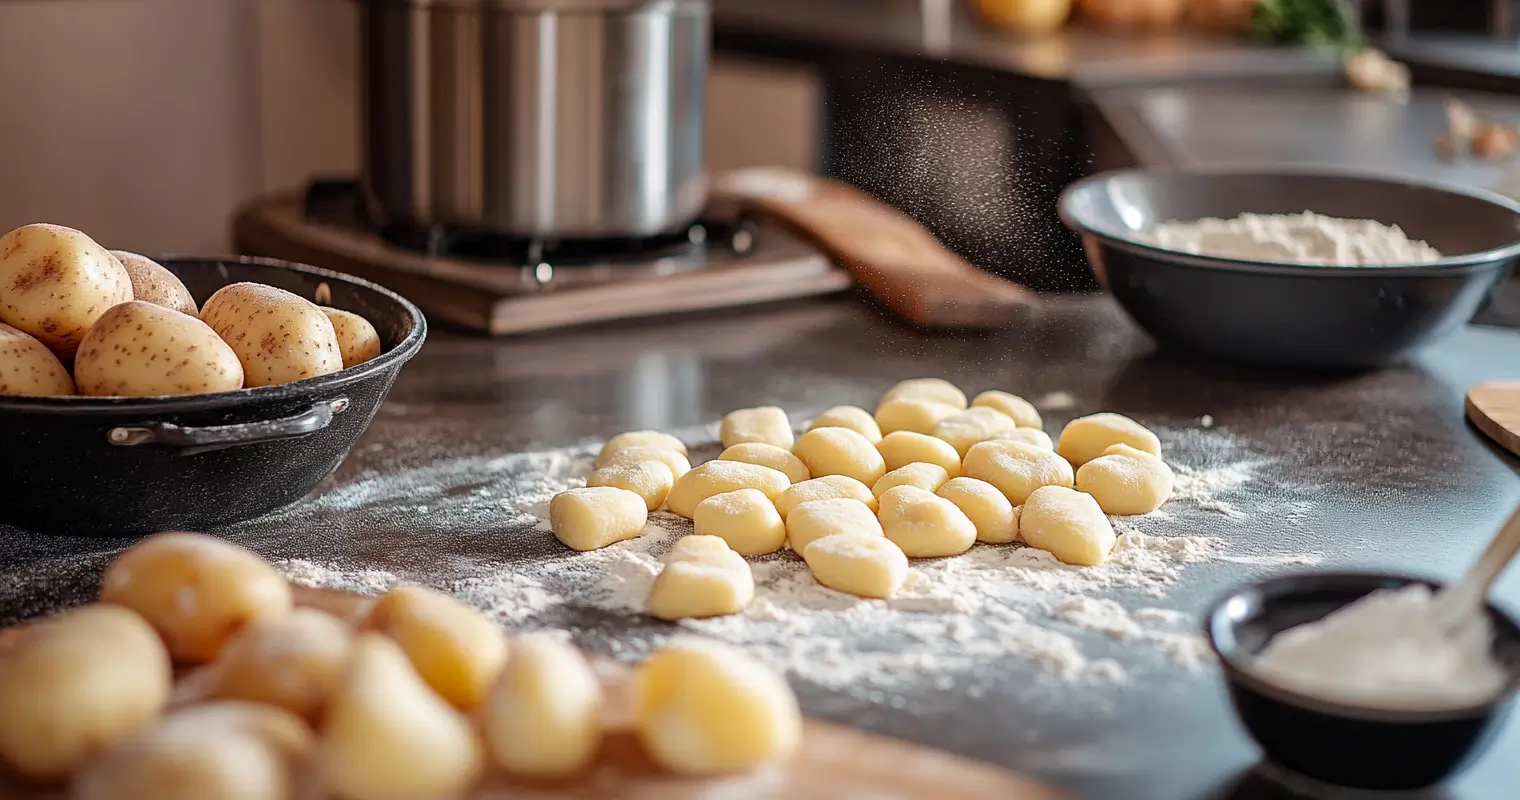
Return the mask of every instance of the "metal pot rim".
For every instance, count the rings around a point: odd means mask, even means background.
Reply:
[[[354,0],[362,6],[420,9],[435,8],[468,11],[490,11],[514,13],[538,13],[549,12],[572,13],[643,12],[653,11],[706,10],[710,0]]]

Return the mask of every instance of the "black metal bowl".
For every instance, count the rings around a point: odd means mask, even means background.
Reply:
[[[426,320],[414,304],[380,286],[339,273],[271,259],[170,257],[157,260],[179,277],[199,303],[225,284],[247,281],[265,283],[311,298],[321,283],[330,287],[330,306],[361,314],[377,328],[384,349],[378,358],[332,374],[279,385],[212,394],[156,398],[0,397],[0,485],[5,486],[5,500],[0,503],[0,522],[34,532],[105,536],[142,534],[166,530],[204,530],[255,517],[300,500],[334,472],[371,421],[405,363],[418,352],[426,335]]]
[[[1520,205],[1494,193],[1402,178],[1317,170],[1265,172],[1228,169],[1189,171],[1131,169],[1095,175],[1068,186],[1059,202],[1062,221],[1081,235],[1087,257],[1099,281],[1141,327],[1161,343],[1228,360],[1280,366],[1342,369],[1375,367],[1392,363],[1463,325],[1479,310],[1520,254]],[[1425,240],[1447,257],[1426,265],[1379,267],[1306,266],[1187,254],[1142,242],[1136,235],[1162,222],[1255,213],[1299,213],[1307,210],[1335,217],[1375,220],[1400,226],[1410,237]]]
[[[1520,677],[1520,625],[1492,605],[1487,607],[1494,634],[1493,654],[1512,676],[1504,691],[1492,701],[1468,707],[1428,711],[1392,711],[1336,704],[1277,686],[1254,673],[1250,663],[1273,636],[1289,628],[1319,619],[1375,591],[1421,583],[1436,588],[1440,584],[1412,576],[1363,573],[1311,573],[1271,579],[1239,588],[1215,603],[1205,618],[1206,633],[1218,655],[1237,716],[1271,761],[1293,772],[1333,785],[1373,790],[1407,790],[1433,786],[1461,770],[1481,754],[1508,710]]]

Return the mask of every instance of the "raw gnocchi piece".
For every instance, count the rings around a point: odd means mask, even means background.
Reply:
[[[245,374],[237,354],[213,329],[199,319],[156,304],[133,300],[115,306],[103,313],[81,340],[73,366],[78,393],[93,396],[123,396],[142,397],[199,394],[233,391],[243,387]]]
[[[776,507],[783,520],[787,519],[791,511],[799,505],[810,501],[837,498],[844,498],[857,500],[867,505],[874,515],[877,508],[877,501],[870,488],[856,479],[841,475],[831,475],[794,484],[776,498]]]
[[[880,441],[882,433],[874,417],[865,409],[848,405],[833,407],[818,415],[810,424],[808,430],[826,427],[841,427],[851,429],[861,434],[874,443]]]
[[[863,503],[857,500],[845,498],[831,498],[811,501],[798,505],[786,519],[787,537],[792,550],[801,555],[809,544],[824,537],[844,533],[879,536],[883,535],[882,526],[875,513]]]
[[[553,496],[549,506],[551,529],[556,537],[569,548],[579,551],[593,550],[639,536],[647,522],[648,509],[645,499],[635,492],[611,486],[572,488]]]
[[[341,800],[418,800],[460,796],[477,780],[485,764],[483,747],[469,721],[429,688],[398,645],[377,632],[359,635],[345,683],[330,703],[320,735],[319,759],[324,787]]]
[[[639,430],[619,434],[608,440],[599,453],[594,465],[595,469],[606,466],[612,456],[622,450],[635,447],[656,447],[677,452],[684,457],[689,455],[686,445],[675,436],[654,430]]]
[[[1112,412],[1104,412],[1073,419],[1061,432],[1056,450],[1075,466],[1079,467],[1098,457],[1113,444],[1126,444],[1139,450],[1159,457],[1161,453],[1160,442],[1154,433],[1130,418]]]
[[[1079,566],[1094,566],[1102,564],[1115,544],[1116,538],[1111,523],[1095,499],[1090,495],[1062,486],[1044,486],[1032,493],[1023,508],[1019,523],[1021,538],[1032,547],[1047,551],[1064,563]]]
[[[790,756],[797,748],[802,734],[802,716],[795,696],[785,680],[772,669],[739,650],[714,643],[689,641],[667,646],[639,665],[634,677],[635,733],[653,762],[674,774],[699,776],[738,772]]]
[[[1051,437],[1041,429],[1020,427],[994,436],[991,440],[999,440],[1014,441],[1032,445],[1047,450],[1054,451],[1055,447]]]
[[[918,462],[905,465],[887,473],[873,485],[872,492],[878,499],[887,491],[901,485],[910,485],[919,487],[934,493],[950,479],[947,470],[936,464]]]
[[[875,419],[881,431],[886,435],[899,431],[907,431],[929,435],[940,420],[953,415],[962,409],[955,406],[929,401],[903,398],[883,401],[876,409]]]
[[[881,398],[881,403],[901,399],[929,401],[962,409],[967,408],[967,400],[964,392],[948,381],[937,378],[918,378],[901,381],[889,389]]]
[[[1055,453],[1035,446],[1007,440],[993,440],[976,444],[968,452],[962,466],[962,475],[991,483],[1001,491],[1014,506],[1023,504],[1031,492],[1043,485],[1073,486],[1074,476],[1071,464]]]
[[[724,416],[720,428],[720,441],[725,448],[744,443],[763,443],[789,450],[795,442],[791,424],[784,410],[774,405],[735,410]]]
[[[213,679],[210,696],[227,700],[243,700],[281,708],[315,723],[329,699],[341,684],[352,650],[353,635],[349,626],[331,615],[310,608],[297,608],[285,615],[263,619],[250,624],[229,642],[211,668]]]
[[[951,444],[962,458],[972,445],[1017,430],[1018,426],[1012,418],[995,409],[984,406],[969,408],[942,420],[936,424],[933,435]]]
[[[512,656],[491,690],[480,719],[485,741],[496,765],[509,774],[536,779],[563,778],[583,770],[593,761],[602,738],[599,717],[603,702],[601,686],[594,671],[577,649],[547,631],[523,635],[512,642]]]
[[[1042,429],[1043,423],[1041,417],[1034,405],[1020,397],[1003,391],[991,390],[978,394],[972,402],[972,407],[985,407],[995,409],[1011,418],[1022,428]]]
[[[13,327],[0,323],[0,395],[17,396],[38,396],[71,395],[75,393],[75,385],[71,376],[55,354],[37,339]]]
[[[224,286],[207,299],[201,310],[201,317],[236,353],[244,371],[244,385],[257,387],[287,383],[337,372],[343,369],[343,356],[333,324],[317,305],[294,293],[268,285],[244,282]]]
[[[111,254],[117,258],[129,276],[134,300],[152,303],[192,316],[198,316],[198,308],[191,294],[178,277],[166,268],[149,258],[129,251],[112,250]]]
[[[63,226],[39,223],[22,226],[0,237],[0,321],[42,341],[63,363],[71,360],[86,332],[110,307],[133,300],[130,277],[118,259],[85,234]]]
[[[989,543],[1008,543],[1018,540],[1018,522],[1021,508],[1013,506],[1004,494],[991,484],[979,479],[968,477],[958,477],[949,481],[938,489],[937,494],[955,504],[975,526],[977,540]]]
[[[420,586],[406,586],[392,589],[376,601],[367,615],[364,627],[384,634],[397,643],[409,658],[418,675],[439,695],[461,710],[471,710],[479,705],[508,656],[505,637],[492,621],[477,610],[443,593]]]
[[[381,355],[382,345],[378,332],[368,320],[359,314],[326,306],[318,306],[332,323],[337,338],[344,368],[356,366]]]
[[[887,435],[877,444],[887,470],[895,470],[912,463],[930,463],[943,467],[952,478],[961,473],[962,460],[955,448],[946,441],[927,434],[908,431],[896,431]]]
[[[135,610],[159,632],[176,662],[205,663],[214,660],[227,642],[247,624],[290,612],[292,604],[291,588],[282,574],[254,553],[226,541],[201,533],[161,533],[144,539],[117,557],[107,568],[102,580],[100,600]]]
[[[649,614],[659,619],[670,621],[739,613],[754,597],[754,583],[750,567],[741,555],[730,548],[721,537],[707,535],[690,535],[677,540],[653,586],[648,603]]]
[[[697,505],[711,496],[747,488],[757,489],[773,500],[790,486],[791,482],[782,471],[760,465],[720,460],[712,460],[697,466],[676,481],[667,498],[667,508],[672,513],[689,519],[693,517]]]
[[[966,552],[976,541],[977,531],[970,519],[952,502],[915,486],[899,486],[885,493],[880,499],[879,519],[885,536],[899,546],[906,556],[918,558],[950,556]]]
[[[847,428],[820,428],[806,433],[798,439],[793,451],[815,477],[843,474],[870,486],[886,472],[885,463],[880,453],[872,443],[861,434]]]
[[[648,460],[624,464],[613,464],[594,470],[587,480],[587,487],[613,487],[630,491],[640,496],[649,511],[657,510],[664,504],[674,482],[674,474],[670,467],[661,461]]]
[[[690,471],[691,465],[687,457],[678,451],[657,445],[627,447],[618,450],[598,462],[596,469],[653,461],[665,464],[671,471],[674,479],[678,479]]]
[[[1076,473],[1076,488],[1093,496],[1106,514],[1121,515],[1137,515],[1149,513],[1157,509],[1170,498],[1174,482],[1174,473],[1161,458],[1122,443],[1107,447],[1099,457],[1083,465]]]
[[[773,502],[761,491],[754,489],[743,489],[711,496],[698,504],[693,515],[694,533],[700,535],[715,536],[724,540],[731,549],[742,555],[762,555],[778,551],[786,541],[786,527]]]
[[[805,464],[788,450],[769,444],[757,442],[749,442],[734,445],[723,450],[717,459],[728,461],[735,461],[769,467],[783,472],[793,484],[808,480],[812,477]]]
[[[906,556],[896,544],[883,536],[854,533],[841,533],[817,539],[808,544],[802,554],[814,578],[821,584],[831,589],[866,598],[888,598],[900,587],[907,577],[909,564]]]

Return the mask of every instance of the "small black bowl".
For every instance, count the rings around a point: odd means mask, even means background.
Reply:
[[[1081,235],[1087,257],[1100,284],[1114,296],[1128,314],[1160,343],[1227,360],[1277,366],[1334,369],[1372,368],[1394,362],[1466,324],[1488,299],[1520,253],[1520,204],[1491,192],[1402,178],[1316,169],[1289,171],[1131,169],[1095,175],[1068,186],[1059,202],[1062,221]],[[1377,267],[1308,266],[1194,255],[1141,242],[1139,234],[1162,222],[1207,217],[1231,218],[1243,213],[1299,213],[1307,210],[1339,218],[1371,219],[1401,227],[1410,237],[1425,240],[1448,257],[1422,265]]]
[[[1272,762],[1291,771],[1328,784],[1371,790],[1411,790],[1435,785],[1464,768],[1481,753],[1508,710],[1520,677],[1520,625],[1490,604],[1487,608],[1494,634],[1493,656],[1511,673],[1509,683],[1497,698],[1479,705],[1434,711],[1395,711],[1338,704],[1307,696],[1270,683],[1252,671],[1250,662],[1276,633],[1321,618],[1379,589],[1395,589],[1417,583],[1439,589],[1437,582],[1410,576],[1363,573],[1312,573],[1275,578],[1241,587],[1218,601],[1206,615],[1206,632],[1222,666],[1236,715]]]

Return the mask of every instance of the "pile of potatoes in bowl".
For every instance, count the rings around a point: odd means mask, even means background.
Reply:
[[[217,290],[199,309],[185,285],[170,270],[139,254],[108,250],[78,230],[51,224],[28,224],[0,237],[0,395],[41,396],[151,397],[215,393],[285,383],[337,372],[379,356],[382,346],[375,326],[358,314],[319,305],[289,291],[258,283],[235,283]]]

